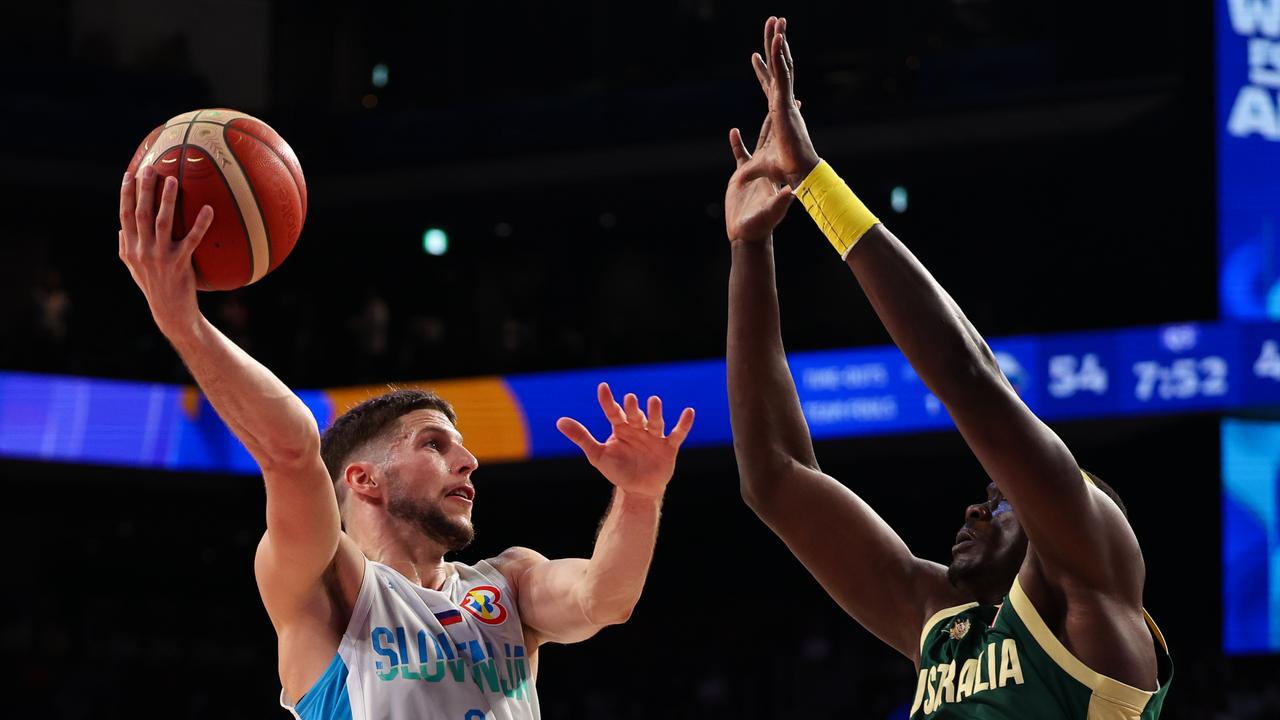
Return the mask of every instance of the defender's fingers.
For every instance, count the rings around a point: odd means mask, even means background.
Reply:
[[[736,128],[731,128],[729,136],[730,147],[736,162],[736,166],[740,168],[744,164],[751,159],[751,155],[743,143],[740,131]]]
[[[784,47],[785,37],[780,33],[775,35],[770,46],[769,51],[768,62],[772,71],[772,77],[776,80],[781,80],[785,79],[787,67],[784,52]]]
[[[627,393],[624,397],[624,401],[623,405],[628,423],[633,425],[641,429],[645,428],[646,419],[640,410],[637,396],[633,393]]]
[[[214,212],[211,206],[205,205],[200,210],[188,234],[182,241],[182,246],[180,250],[184,255],[189,256],[193,254],[212,224],[214,217]]]
[[[166,248],[172,237],[173,217],[175,209],[178,189],[178,182],[176,177],[163,177],[160,201],[155,222],[156,241]]]
[[[773,46],[770,57],[770,61],[773,72],[772,76],[775,82],[774,86],[776,95],[780,95],[780,99],[785,102],[790,102],[793,98],[793,84],[792,69],[785,59],[785,36],[781,32],[774,37]]]
[[[781,21],[781,26],[780,33],[783,39],[783,56],[786,66],[789,71],[794,71],[794,63],[790,49],[787,34],[787,24],[784,17]]]
[[[560,417],[556,423],[556,428],[568,439],[582,450],[589,460],[593,460],[598,454],[602,446],[594,437],[587,428],[575,419],[567,417]]]
[[[612,425],[617,425],[626,422],[626,416],[621,406],[616,402],[610,389],[607,383],[602,382],[598,386],[598,401],[602,410],[609,421]]]
[[[769,164],[763,161],[764,156],[758,155],[752,161],[745,164],[736,170],[730,181],[737,186],[741,186],[759,178],[770,176],[770,168]]]
[[[776,32],[778,24],[778,17],[772,16],[767,19],[764,27],[763,46],[767,53],[771,46],[773,37]]]
[[[753,69],[762,90],[767,94],[769,90],[771,79],[769,69],[762,56],[758,53],[753,53],[751,60]]]
[[[121,228],[127,237],[136,234],[136,221],[135,217],[136,201],[136,190],[133,173],[125,172],[120,192],[119,217]]]
[[[770,133],[772,125],[773,114],[768,112],[762,124],[755,148],[756,153],[768,144],[770,139]]]
[[[693,424],[695,416],[695,412],[693,408],[685,408],[682,413],[676,425],[672,430],[668,437],[672,444],[678,449],[682,444],[686,438]]]
[[[657,396],[649,396],[647,403],[647,429],[661,436],[665,428],[664,419],[662,415],[662,400]]]
[[[789,186],[783,185],[773,197],[769,200],[768,211],[769,215],[780,220],[785,213],[790,204],[794,201],[795,195]]]

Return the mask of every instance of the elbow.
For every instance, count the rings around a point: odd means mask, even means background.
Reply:
[[[761,459],[757,462],[739,461],[740,494],[745,504],[760,517],[765,517],[774,505],[774,499],[779,491],[787,484],[787,479],[802,468],[818,471],[816,464],[808,464],[783,453],[775,453],[770,457]]]
[[[264,458],[263,469],[288,469],[300,467],[316,461],[320,456],[320,436],[318,430],[314,426],[296,436],[274,441],[272,447],[266,449],[262,454]]]
[[[761,508],[768,505],[767,497],[770,493],[768,484],[761,479],[758,473],[740,470],[740,495],[745,504],[758,514]]]
[[[598,621],[600,625],[604,626],[611,625],[620,625],[629,621],[634,610],[634,606],[630,606],[620,611],[606,614]]]
[[[634,601],[623,604],[613,603],[597,603],[589,600],[583,604],[583,615],[592,626],[600,627],[625,624],[631,618],[635,605]]]
[[[739,473],[739,484],[740,494],[744,502],[754,510],[757,506],[769,492],[771,474],[767,468],[769,462],[767,457],[746,448],[735,438],[734,447]]]
[[[1007,388],[1008,384],[995,354],[981,338],[966,338],[949,349],[938,353],[939,361],[937,365],[940,370],[934,383],[927,383],[937,396],[945,402],[969,395],[989,393],[993,388],[1000,389]]]

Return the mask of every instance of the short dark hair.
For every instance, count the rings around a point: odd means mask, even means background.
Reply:
[[[1108,484],[1096,475],[1088,470],[1082,470],[1094,483],[1094,484],[1116,503],[1125,517],[1128,518],[1127,508],[1117,492]]]
[[[332,481],[337,484],[352,453],[387,430],[400,417],[412,411],[423,409],[436,410],[444,414],[455,427],[457,423],[455,411],[449,403],[432,391],[404,389],[396,389],[364,401],[344,412],[323,434],[321,440],[321,456]]]

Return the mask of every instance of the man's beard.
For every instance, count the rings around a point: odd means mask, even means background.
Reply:
[[[395,493],[388,499],[387,510],[392,516],[412,523],[429,538],[442,544],[451,551],[459,551],[468,546],[474,538],[474,528],[469,520],[449,516],[437,504],[421,498],[416,498]]]
[[[980,574],[981,567],[978,563],[968,558],[962,559],[953,559],[952,563],[947,567],[946,576],[948,581],[953,587],[960,588],[962,583],[972,583]]]

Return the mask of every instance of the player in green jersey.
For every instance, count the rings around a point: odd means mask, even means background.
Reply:
[[[728,381],[734,439],[744,499],[847,612],[879,638],[916,663],[919,673],[911,718],[1003,718],[1132,719],[1157,717],[1173,671],[1164,641],[1142,607],[1145,568],[1141,549],[1114,491],[1082,471],[1063,441],[1027,408],[1006,379],[989,347],[950,297],[906,247],[873,216],[814,149],[793,93],[793,67],[784,19],[770,18],[765,27],[765,51],[751,60],[770,106],[753,156],[735,128],[729,135],[737,166],[726,193],[726,224],[732,255],[729,296]],[[772,231],[798,196],[850,268],[889,333],[923,381],[945,407],[991,479],[985,501],[968,506],[949,567],[913,556],[903,540],[851,490],[820,471],[782,345],[773,266]],[[971,218],[956,218],[957,236],[981,237]]]

